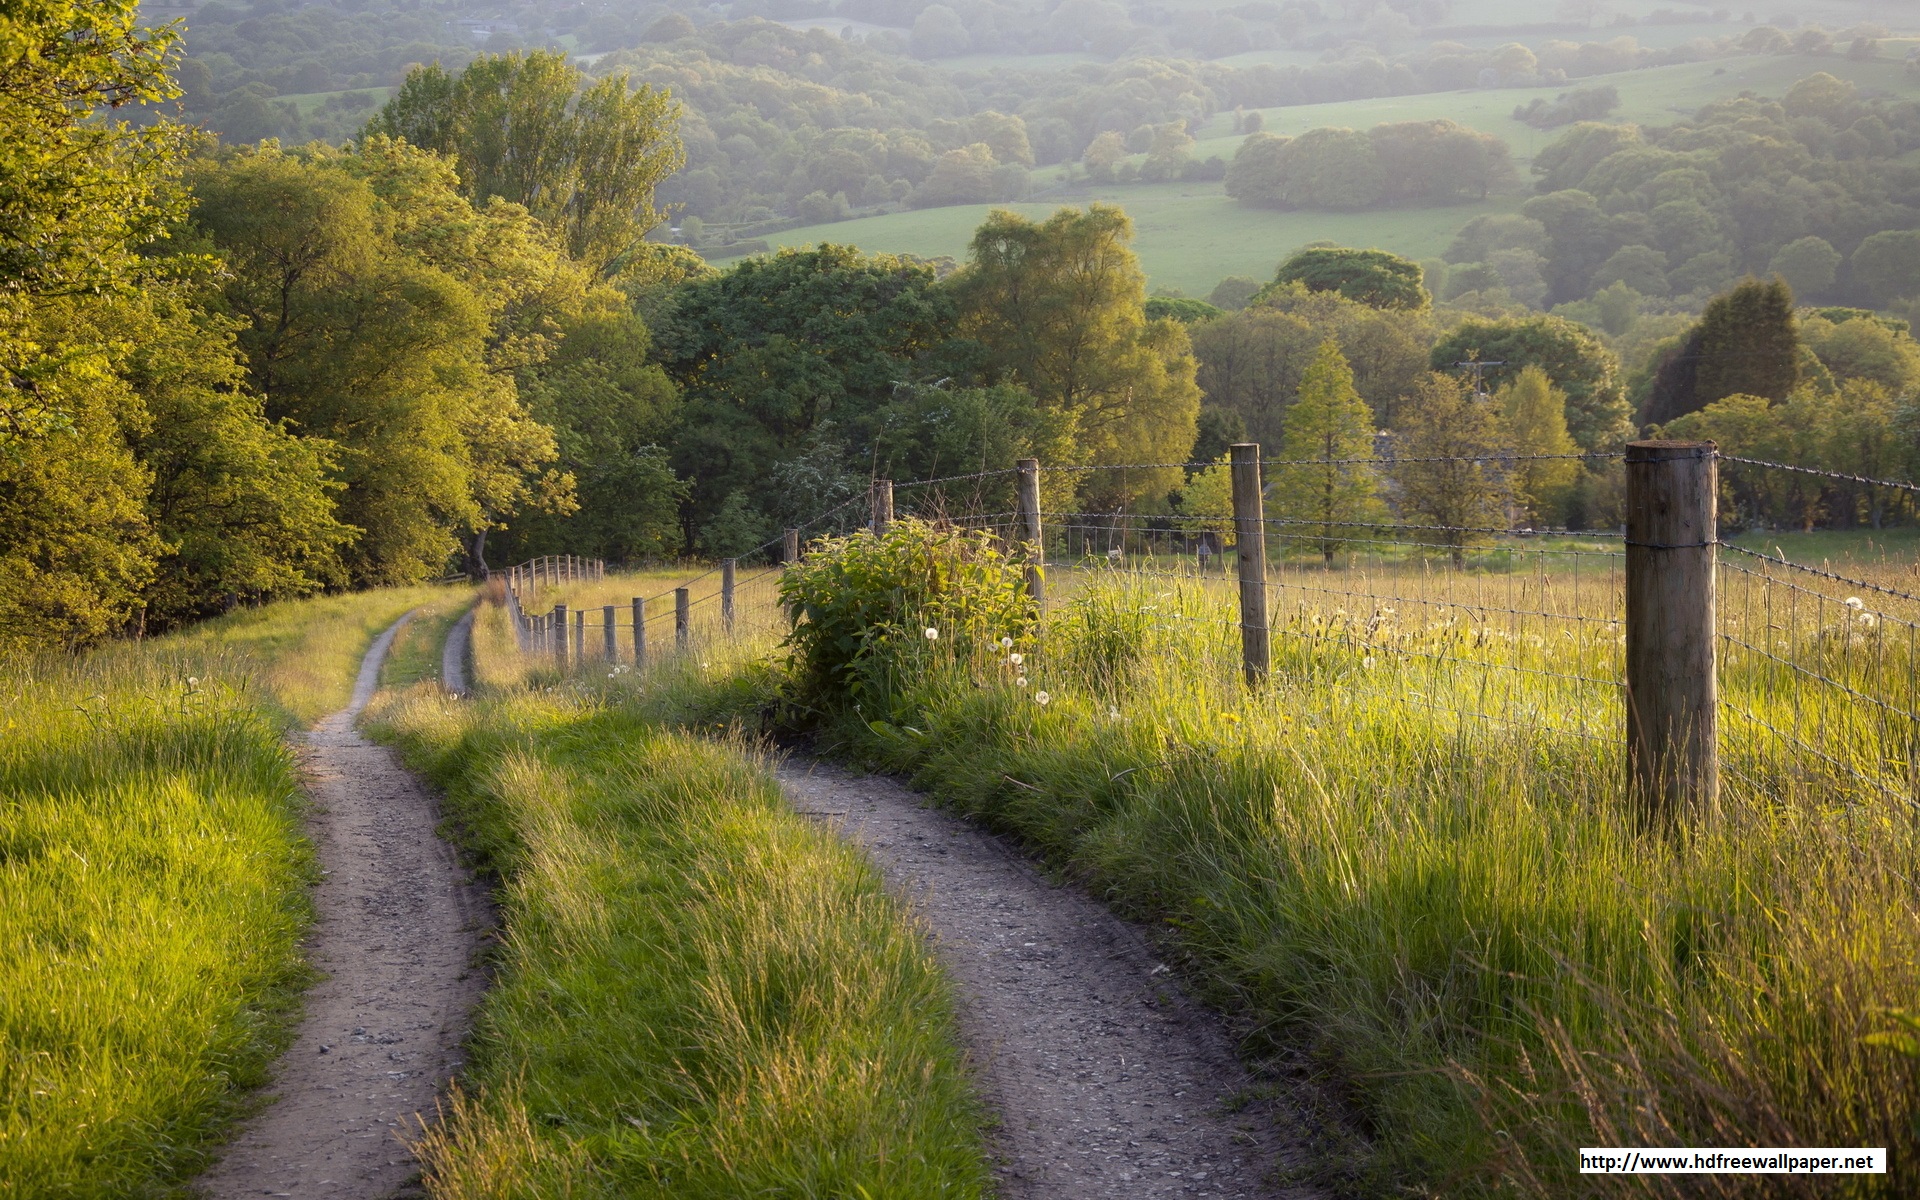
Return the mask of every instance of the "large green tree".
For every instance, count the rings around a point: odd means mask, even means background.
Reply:
[[[1559,316],[1539,315],[1521,318],[1468,318],[1439,340],[1430,351],[1429,362],[1434,371],[1455,371],[1460,364],[1476,361],[1487,365],[1480,369],[1486,386],[1493,390],[1511,385],[1528,367],[1538,367],[1566,398],[1565,427],[1583,451],[1612,449],[1628,435],[1630,411],[1621,380],[1618,360],[1606,344],[1583,326]]]
[[[1503,527],[1506,490],[1499,459],[1507,450],[1495,402],[1478,396],[1460,378],[1436,373],[1425,376],[1409,399],[1396,434],[1391,474],[1398,487],[1396,502],[1403,517],[1434,528],[1422,534],[1422,539],[1447,548],[1455,566],[1463,565],[1465,548],[1489,539],[1488,530]]]
[[[1274,469],[1271,490],[1277,514],[1294,525],[1286,534],[1291,545],[1306,545],[1321,553],[1326,564],[1355,537],[1367,537],[1365,526],[1379,522],[1386,511],[1379,498],[1380,479],[1371,459],[1374,454],[1374,431],[1370,410],[1354,388],[1352,373],[1337,344],[1330,340],[1321,345],[1302,378],[1297,401],[1288,409],[1280,452],[1284,464]]]
[[[1079,464],[1181,464],[1193,445],[1200,395],[1187,331],[1179,322],[1145,317],[1145,280],[1130,246],[1132,224],[1122,210],[1096,203],[1084,210],[1062,209],[1040,223],[1007,211],[994,211],[974,235],[968,264],[951,282],[962,312],[959,331],[983,346],[985,371],[1023,385],[1039,405],[1072,419]],[[1180,483],[1178,465],[1089,474],[1083,497],[1105,504],[1164,494]]]
[[[674,442],[674,465],[693,488],[686,512],[689,544],[699,544],[701,530],[731,502],[733,519],[771,536],[774,512],[790,502],[823,509],[837,500],[837,493],[803,497],[784,494],[774,475],[778,465],[812,451],[837,464],[867,463],[879,415],[903,385],[953,375],[954,364],[943,356],[956,319],[952,296],[936,286],[933,269],[897,256],[864,256],[851,247],[826,245],[745,260],[728,272],[685,284],[662,313],[655,330],[659,359],[684,392],[684,410]]]
[[[1511,482],[1516,501],[1526,506],[1536,525],[1564,522],[1572,492],[1579,475],[1579,462],[1570,457],[1578,451],[1566,425],[1567,398],[1539,366],[1527,366],[1497,394],[1508,444],[1516,456]]]
[[[436,64],[416,67],[366,129],[453,157],[468,199],[479,205],[496,196],[521,205],[561,233],[570,255],[599,274],[618,275],[648,233],[665,219],[654,203],[655,188],[684,163],[684,152],[675,131],[681,108],[666,91],[633,84],[624,72],[592,82],[559,51],[536,50],[526,54],[482,55],[455,77]]]
[[[1767,281],[1749,278],[1711,300],[1689,333],[1662,346],[1636,384],[1642,422],[1661,425],[1731,395],[1755,395],[1774,402],[1785,399],[1800,380],[1802,354],[1791,290],[1777,277]]]
[[[1273,281],[1252,302],[1257,303],[1273,290],[1297,283],[1314,292],[1332,292],[1369,307],[1417,312],[1431,306],[1431,298],[1423,286],[1423,272],[1418,264],[1383,250],[1322,246],[1309,248],[1296,253],[1280,266]]]

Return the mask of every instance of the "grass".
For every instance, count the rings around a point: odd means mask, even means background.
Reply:
[[[1053,614],[1020,668],[985,650],[953,656],[956,636],[915,646],[893,679],[814,732],[848,758],[908,775],[947,804],[1014,835],[1132,917],[1154,921],[1205,997],[1242,1018],[1254,1054],[1289,1051],[1318,1074],[1332,1123],[1349,1131],[1310,1173],[1344,1193],[1433,1195],[1908,1195],[1920,1158],[1920,1061],[1874,1039],[1920,999],[1920,817],[1912,805],[1912,722],[1887,716],[1915,708],[1913,612],[1875,600],[1863,614],[1806,576],[1723,577],[1723,794],[1720,812],[1649,832],[1621,796],[1618,588],[1605,564],[1564,571],[1525,544],[1471,552],[1462,572],[1437,559],[1372,557],[1335,571],[1291,561],[1276,575],[1273,683],[1257,696],[1240,686],[1232,594],[1222,582],[1056,571]],[[1894,1173],[1819,1181],[1733,1176],[1670,1181],[1577,1175],[1578,1147],[1608,1145],[1888,1145]],[[781,656],[764,640],[703,653],[707,668],[663,682],[690,720],[763,720],[780,711]],[[1895,587],[1911,575],[1910,558],[1856,568]],[[1514,616],[1507,609],[1564,613],[1559,621]]]
[[[440,683],[443,663],[442,650],[449,630],[469,606],[472,596],[464,591],[454,595],[439,596],[419,606],[417,614],[394,640],[381,672],[380,686],[389,689],[405,688],[420,682]]]
[[[987,1190],[980,1121],[956,1043],[950,996],[921,931],[862,856],[789,810],[752,749],[709,725],[699,737],[662,728],[650,696],[596,666],[567,677],[517,652],[502,608],[486,606],[476,622],[477,699],[459,702],[423,686],[378,701],[378,726],[441,786],[471,849],[499,875],[504,932],[495,982],[482,1003],[466,1087],[419,1146],[428,1192],[441,1200],[502,1196],[641,1197],[979,1197]]]
[[[0,1196],[181,1196],[284,1043],[309,974],[300,954],[312,864],[300,831],[300,781],[283,733],[345,703],[364,646],[406,608],[446,593],[422,589],[368,593],[245,610],[171,638],[109,647],[87,656],[0,661],[0,935]]]

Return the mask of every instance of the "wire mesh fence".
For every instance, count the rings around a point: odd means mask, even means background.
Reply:
[[[1520,734],[1546,749],[1563,741],[1585,755],[1624,756],[1630,722],[1628,578],[1631,550],[1707,550],[1715,557],[1706,594],[1669,600],[1708,621],[1718,762],[1732,788],[1830,805],[1920,795],[1920,604],[1909,565],[1808,567],[1713,526],[1694,542],[1652,545],[1631,541],[1624,530],[1529,529],[1519,523],[1447,524],[1400,505],[1390,489],[1368,520],[1309,519],[1296,513],[1204,513],[1170,505],[1088,512],[1071,504],[1082,468],[1052,468],[1035,490],[1048,504],[1023,506],[1019,470],[1009,468],[873,487],[741,557],[675,578],[609,576],[595,563],[573,578],[529,563],[510,572],[509,599],[522,650],[568,663],[631,666],[726,639],[763,638],[789,626],[778,588],[785,559],[904,518],[992,533],[1006,553],[1044,563],[1048,627],[1081,631],[1054,641],[1086,648],[1105,626],[1144,640],[1157,671],[1190,684],[1198,704],[1250,703],[1240,683],[1248,663],[1247,588],[1264,596],[1265,692],[1418,709],[1432,735]],[[1768,470],[1804,476],[1808,469],[1738,458],[1741,478],[1718,486],[1750,488]],[[1437,460],[1510,474],[1515,457]],[[1912,484],[1834,475],[1852,489],[1916,490]],[[1243,551],[1256,527],[1264,547],[1251,585]],[[1386,458],[1360,460],[1387,473],[1400,464]],[[1657,552],[1638,569],[1659,570]]]

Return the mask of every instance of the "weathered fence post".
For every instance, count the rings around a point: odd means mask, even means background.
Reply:
[[[1270,669],[1270,651],[1264,542],[1264,507],[1259,444],[1245,443],[1230,446],[1230,469],[1238,564],[1244,676],[1249,687],[1256,687],[1265,681]]]
[[[1717,466],[1713,442],[1645,441],[1629,443],[1626,450],[1625,633],[1625,698],[1629,791],[1651,821],[1713,810],[1718,798],[1716,635]]]
[[[883,536],[892,522],[894,513],[892,480],[874,480],[871,486],[872,525],[875,536]]]
[[[735,618],[735,594],[736,560],[729,557],[721,563],[721,603],[723,627],[730,636],[734,630]]]
[[[576,665],[584,664],[585,658],[585,609],[575,610],[573,635],[574,639],[574,652]]]
[[[1039,483],[1039,462],[1037,458],[1024,458],[1017,461],[1017,519],[1019,523],[1019,535],[1025,544],[1025,584],[1037,614],[1043,614],[1045,609],[1044,580],[1045,557]]]
[[[558,664],[564,669],[567,664],[568,655],[567,642],[567,605],[556,603],[550,615],[553,633],[553,647]]]
[[[633,629],[634,664],[636,670],[644,670],[647,660],[647,641],[645,601],[642,597],[634,597],[631,602]]]
[[[690,644],[690,589],[684,586],[675,589],[675,612],[676,648],[684,652]]]
[[[603,641],[604,657],[609,664],[616,663],[618,659],[615,618],[616,606],[611,604],[603,606]]]
[[[789,528],[784,531],[783,540],[782,560],[784,564],[790,565],[800,562],[800,530],[796,528]]]

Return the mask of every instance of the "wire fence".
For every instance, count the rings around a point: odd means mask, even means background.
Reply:
[[[1509,520],[1448,523],[1395,492],[1392,472],[1415,460],[1484,470],[1497,488],[1525,456],[1297,461],[1257,459],[1254,470],[1365,464],[1385,477],[1378,506],[1350,519],[1241,507],[1231,514],[1161,504],[1090,512],[1072,502],[1094,470],[1206,469],[1214,464],[1138,464],[1044,469],[1026,505],[1016,467],[873,487],[738,559],[640,590],[590,564],[587,577],[567,578],[528,563],[510,572],[509,603],[523,650],[572,663],[643,664],[662,654],[693,652],[719,638],[761,637],[788,627],[778,588],[784,562],[831,537],[910,518],[993,533],[1008,553],[1043,563],[1051,646],[1086,645],[1103,624],[1147,640],[1155,668],[1214,696],[1243,696],[1256,633],[1263,657],[1255,696],[1313,692],[1359,704],[1408,705],[1438,734],[1507,733],[1631,761],[1634,723],[1651,711],[1678,711],[1679,700],[1633,682],[1632,648],[1697,622],[1705,657],[1670,663],[1659,692],[1702,688],[1715,771],[1733,787],[1830,806],[1920,796],[1920,598],[1908,563],[1798,564],[1747,537],[1729,540],[1713,520],[1696,534],[1630,538],[1628,529],[1530,529],[1512,505]],[[1743,475],[1810,472],[1794,465],[1726,457]],[[1687,555],[1704,556],[1706,574],[1647,582]],[[1912,491],[1916,485],[1827,472],[1848,486]],[[1610,470],[1620,454],[1560,456]],[[1627,508],[1635,504],[1630,454]],[[1251,493],[1266,498],[1272,474]]]

